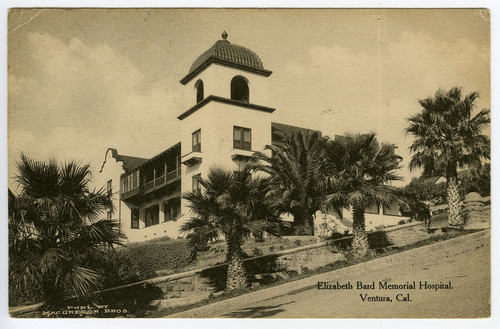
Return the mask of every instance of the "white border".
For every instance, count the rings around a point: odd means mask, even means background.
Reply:
[[[204,328],[237,327],[241,329],[260,327],[265,328],[308,328],[312,326],[319,327],[388,328],[467,328],[496,328],[500,325],[499,310],[499,244],[495,239],[498,235],[497,214],[497,201],[499,177],[498,173],[498,142],[500,133],[494,129],[500,126],[494,110],[499,105],[498,68],[496,59],[499,52],[499,30],[497,22],[500,3],[493,0],[441,0],[401,1],[393,0],[379,1],[365,0],[347,1],[343,0],[332,2],[323,0],[295,1],[286,0],[278,1],[264,1],[260,0],[251,2],[239,0],[211,1],[187,0],[183,1],[147,0],[142,1],[130,0],[115,1],[109,0],[78,0],[70,2],[66,0],[26,1],[3,0],[0,5],[0,32],[2,65],[0,67],[0,88],[2,95],[0,102],[2,111],[0,130],[3,139],[0,143],[0,152],[3,161],[0,162],[0,197],[1,221],[0,238],[2,248],[0,248],[0,260],[3,265],[0,274],[1,297],[0,302],[0,328],[19,328],[34,327],[42,329],[47,328],[106,328],[135,329],[139,326],[143,329],[160,327],[167,328]],[[379,8],[490,8],[491,20],[491,77],[492,137],[492,201],[492,231],[492,318],[484,320],[364,320],[360,319],[346,320],[296,320],[204,319],[193,320],[161,319],[127,320],[123,319],[83,319],[39,320],[9,319],[8,314],[7,289],[7,134],[7,19],[8,8],[15,7],[78,7],[97,8],[124,7],[129,8],[152,7],[238,7],[299,8],[303,7],[314,8],[354,8],[358,7]]]

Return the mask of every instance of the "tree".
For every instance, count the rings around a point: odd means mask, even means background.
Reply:
[[[189,203],[194,217],[182,225],[181,232],[189,232],[188,239],[195,246],[206,241],[216,241],[224,237],[227,247],[227,253],[226,257],[228,264],[226,286],[228,290],[245,287],[247,283],[246,276],[246,271],[243,265],[243,253],[241,247],[245,239],[253,233],[267,232],[277,236],[276,232],[279,215],[267,197],[268,178],[253,177],[250,168],[246,167],[240,172],[234,172],[218,168],[212,168],[209,172],[206,179],[200,178],[202,189],[188,193],[183,196]]]
[[[272,152],[271,156],[258,152],[254,155],[253,166],[258,171],[264,172],[270,175],[270,185],[273,196],[280,201],[279,207],[282,213],[291,213],[294,218],[293,226],[294,234],[299,235],[314,235],[314,215],[321,207],[324,200],[325,192],[321,184],[324,178],[324,173],[322,172],[325,146],[326,141],[319,132],[307,132],[295,131],[289,134],[281,132],[281,140],[272,145],[267,145],[264,149]]]
[[[390,206],[396,199],[393,188],[384,184],[401,178],[395,173],[399,167],[400,157],[394,153],[395,148],[393,144],[385,143],[379,144],[374,134],[357,135],[341,137],[329,143],[326,154],[329,163],[327,183],[330,192],[326,198],[325,204],[330,207],[337,208],[345,208],[353,211],[353,231],[352,252],[354,257],[363,257],[369,253],[369,248],[365,225],[365,208],[375,205]]]
[[[447,202],[449,206],[448,227],[461,229],[465,223],[460,215],[460,198],[457,172],[459,168],[477,168],[482,166],[482,160],[490,158],[490,138],[483,134],[483,130],[490,122],[489,109],[483,109],[473,117],[475,102],[480,95],[476,92],[471,92],[462,99],[461,88],[455,87],[448,91],[438,90],[434,97],[418,100],[422,108],[421,112],[409,118],[409,125],[405,131],[415,137],[414,141],[409,150],[414,153],[409,165],[411,170],[422,167],[425,175],[441,175],[447,178]]]
[[[467,194],[471,192],[476,192],[483,196],[489,196],[491,193],[491,167],[490,163],[484,163],[481,167],[477,168],[473,168],[469,171],[465,171],[460,183],[461,183],[461,196],[465,196]]]
[[[436,180],[440,177],[428,177],[422,176],[418,178],[413,178],[410,183],[403,188],[404,192],[407,194],[412,194],[414,198],[420,201],[429,201],[435,204],[441,204],[445,203],[446,197],[446,183],[436,183]]]
[[[397,189],[396,192],[401,201],[399,209],[402,215],[410,217],[410,221],[416,220],[417,221],[423,221],[426,228],[429,229],[430,225],[431,214],[430,207],[432,203],[431,201],[423,201],[427,199],[419,197],[419,194],[413,191],[409,190],[407,185],[404,189]]]
[[[17,164],[18,173],[15,178],[21,190],[19,196],[9,193],[9,275],[10,283],[16,290],[24,291],[40,287],[43,300],[50,305],[59,302],[69,294],[85,294],[96,288],[99,277],[88,265],[96,260],[104,258],[108,249],[121,242],[116,221],[99,218],[105,211],[114,209],[112,202],[103,189],[90,191],[88,187],[91,177],[90,167],[73,161],[59,165],[52,159],[48,163],[36,161],[22,155]]]

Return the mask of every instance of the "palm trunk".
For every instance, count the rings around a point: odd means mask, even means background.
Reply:
[[[308,215],[307,220],[308,226],[308,230],[309,234],[308,235],[314,236],[315,234],[314,219],[314,215]]]
[[[447,181],[447,200],[449,208],[448,221],[448,226],[454,228],[460,229],[463,228],[464,224],[460,214],[460,209],[461,207],[459,189],[457,175],[453,174],[448,176]]]
[[[369,247],[367,235],[365,227],[364,209],[355,207],[353,211],[353,232],[352,249],[352,253],[355,258],[365,257],[369,252]]]
[[[243,265],[243,260],[241,247],[241,243],[239,239],[228,239],[227,245],[228,249],[227,259],[228,263],[227,276],[226,289],[229,290],[246,287],[247,285],[246,271]]]
[[[294,222],[293,225],[294,229],[294,233],[295,235],[304,236],[313,236],[314,234],[314,218],[308,214],[304,211],[305,212],[295,213],[293,214],[294,218]]]
[[[50,306],[54,306],[58,305],[63,302],[64,297],[64,293],[63,288],[55,283],[55,278],[51,277],[42,281],[42,290],[45,304]]]

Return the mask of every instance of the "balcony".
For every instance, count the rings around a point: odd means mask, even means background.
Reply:
[[[203,153],[194,151],[185,155],[181,158],[181,162],[185,165],[189,167],[193,166],[199,163],[201,163],[202,159],[202,154]]]
[[[241,149],[236,148],[231,150],[231,156],[232,160],[248,160],[252,157],[255,152],[254,151]]]
[[[140,187],[137,187],[133,189],[122,193],[122,199],[125,200],[130,198],[136,195],[140,194]]]
[[[180,167],[178,168],[168,173],[167,172],[166,179],[166,184],[170,184],[169,183],[174,181],[178,179],[181,175],[181,169]]]
[[[180,179],[181,173],[181,168],[179,167],[174,170],[169,172],[165,175],[160,176],[144,184],[144,194],[150,193],[162,187],[174,182],[179,179]]]
[[[146,182],[143,181],[139,186],[128,189],[122,192],[122,200],[127,201],[136,202],[140,202],[141,197],[153,192],[161,188],[179,180],[181,176],[181,168],[179,167],[165,174]]]
[[[133,170],[122,175],[121,180],[121,196],[122,200],[139,205],[154,199],[173,192],[180,191],[181,169],[180,153],[181,149],[180,143],[178,143],[138,166]]]

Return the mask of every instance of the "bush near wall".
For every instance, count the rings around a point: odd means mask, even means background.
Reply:
[[[159,270],[175,270],[189,265],[194,259],[194,253],[192,248],[188,245],[188,241],[183,239],[178,239],[176,240],[163,240],[131,244],[118,251],[121,257],[125,257],[131,261],[133,265],[149,273],[158,271]]]
[[[84,266],[95,270],[100,275],[99,286],[98,290],[119,286],[152,278],[157,276],[156,271],[182,268],[190,264],[193,260],[193,253],[186,240],[173,240],[159,239],[155,241],[127,245],[116,250],[107,251],[100,260],[92,263],[82,264]],[[9,285],[9,306],[17,306],[31,304],[42,301],[41,294],[35,286],[29,291],[20,291]],[[72,296],[74,292],[68,292],[67,297]]]

